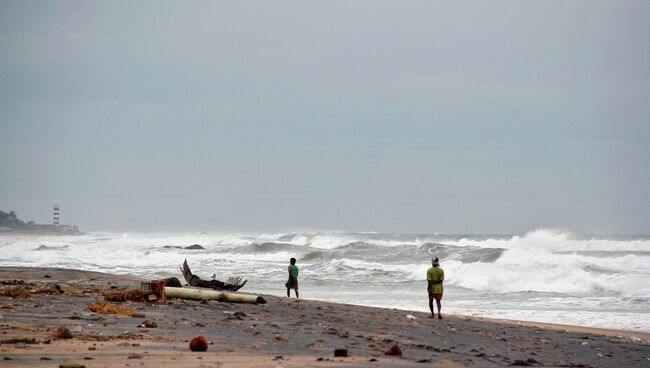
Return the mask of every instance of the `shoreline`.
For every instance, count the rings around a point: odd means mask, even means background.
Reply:
[[[632,367],[650,361],[650,334],[587,327],[453,315],[447,315],[441,320],[427,318],[428,313],[263,295],[269,302],[263,305],[189,301],[170,299],[167,304],[128,302],[120,304],[136,311],[140,317],[115,316],[89,312],[87,304],[102,297],[101,290],[138,288],[142,278],[59,268],[0,267],[0,280],[23,280],[35,289],[59,284],[67,294],[34,294],[29,298],[11,298],[0,295],[0,358],[5,366],[47,366],[72,362],[93,366],[121,367],[129,363],[142,366],[182,366],[196,367],[216,365],[223,367],[266,366],[357,366],[406,367],[423,365],[500,367],[510,365],[608,367]],[[192,353],[188,347],[189,339],[202,334],[210,343],[207,353]],[[54,330],[61,325],[68,327],[74,336],[70,341],[54,338]],[[403,358],[383,354],[397,344],[403,353]],[[145,319],[155,321],[157,328],[137,328]],[[351,357],[334,357],[334,349],[345,348]]]
[[[478,316],[450,313],[445,314],[457,318],[470,318],[474,320],[478,320],[493,323],[499,323],[513,325],[542,328],[568,332],[586,333],[607,336],[637,337],[650,342],[650,332],[620,329],[606,328],[587,326],[559,323],[542,322],[536,321]],[[401,311],[405,313],[429,313],[416,310],[404,309],[383,307],[364,304],[347,303],[320,299],[303,299],[317,302],[330,303],[353,306],[358,306],[362,307]]]
[[[470,318],[487,322],[502,323],[567,331],[568,332],[574,332],[591,333],[606,336],[613,336],[636,337],[650,341],[650,331],[631,330],[588,326],[563,323],[557,323],[507,318],[502,318],[461,314],[453,314],[447,313],[447,315],[454,316],[458,318]],[[14,269],[19,270],[30,269],[48,271],[64,270],[81,272],[102,275],[110,275],[111,277],[132,279],[146,281],[146,279],[139,276],[128,274],[113,274],[97,271],[89,271],[71,268],[36,267],[26,266],[0,266],[0,270],[5,269]],[[405,313],[429,313],[417,310],[393,308],[364,304],[359,304],[319,299],[302,298],[301,300],[362,307],[401,311]],[[261,296],[282,297],[277,295],[260,293]],[[3,276],[0,272],[0,280]],[[244,294],[247,291],[243,290]]]

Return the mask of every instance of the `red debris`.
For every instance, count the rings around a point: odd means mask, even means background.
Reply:
[[[63,326],[61,326],[57,328],[56,333],[57,338],[62,339],[68,339],[73,338],[73,336],[70,330],[67,328]]]
[[[386,355],[393,356],[397,356],[401,357],[402,356],[402,352],[398,344],[395,344],[388,350],[383,354]]]
[[[206,340],[203,336],[198,336],[194,338],[193,338],[190,343],[190,350],[193,351],[206,351],[208,346],[208,344]]]

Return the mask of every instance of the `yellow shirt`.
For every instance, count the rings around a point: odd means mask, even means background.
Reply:
[[[440,283],[434,284],[427,289],[435,294],[443,294],[443,287],[442,282],[444,279],[444,270],[439,267],[432,267],[427,270],[427,280],[433,281],[435,282],[440,281]]]

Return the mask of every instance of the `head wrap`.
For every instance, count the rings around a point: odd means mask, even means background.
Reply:
[[[439,266],[439,259],[436,257],[432,259],[432,266],[436,267]]]

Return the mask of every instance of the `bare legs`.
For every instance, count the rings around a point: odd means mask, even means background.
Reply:
[[[429,298],[429,306],[431,313],[431,318],[434,318],[435,316],[434,312],[433,305],[434,296],[432,294]],[[438,318],[441,319],[442,319],[441,312],[441,300],[435,298],[438,312]]]
[[[299,293],[298,289],[294,289],[294,291],[297,299],[298,297],[299,299]],[[292,289],[287,288],[287,297],[290,297],[290,290]]]

